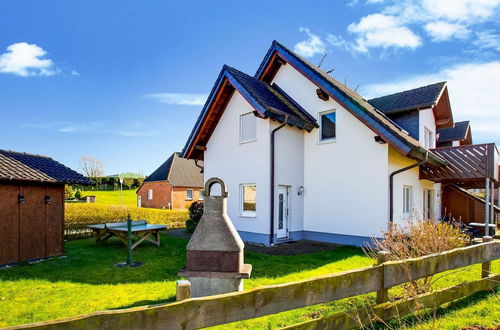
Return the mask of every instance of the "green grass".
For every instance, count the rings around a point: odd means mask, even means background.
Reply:
[[[184,265],[186,240],[163,235],[160,249],[145,243],[135,250],[134,259],[145,263],[142,267],[130,269],[116,268],[115,264],[126,259],[126,249],[120,242],[115,241],[105,244],[96,244],[93,239],[78,240],[66,243],[66,257],[53,259],[33,264],[27,264],[0,270],[0,327],[12,325],[30,323],[82,314],[100,310],[121,308],[173,301],[175,293],[175,281],[179,279],[177,273]],[[252,278],[245,281],[245,289],[266,285],[282,283],[362,267],[372,264],[373,260],[365,256],[359,248],[342,247],[335,249],[316,253],[293,256],[276,256],[245,252],[245,262],[253,264]],[[355,306],[374,302],[374,294],[362,296],[309,307],[218,327],[227,329],[236,328],[248,328],[252,329],[275,328],[342,311],[350,310]],[[471,319],[468,315],[473,313],[475,304],[467,303],[442,310],[442,319],[452,318],[453,324],[467,324]],[[459,272],[452,272],[438,281],[435,286],[449,286],[468,280],[479,278],[480,266],[476,265]],[[474,320],[483,320],[484,324],[493,324],[498,317],[498,312],[494,313]],[[486,297],[488,300],[477,300],[477,307],[488,311],[486,301],[494,305],[496,297]],[[495,262],[493,271],[500,272],[500,262]],[[462,317],[456,317],[457,313],[463,313]]]
[[[96,196],[96,204],[115,205],[120,205],[120,191],[82,191],[81,194],[82,197],[92,195]],[[137,207],[137,199],[136,190],[135,189],[131,190],[122,190],[122,202],[124,206]]]

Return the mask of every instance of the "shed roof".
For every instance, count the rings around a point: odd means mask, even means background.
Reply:
[[[438,138],[438,142],[460,141],[466,138],[469,129],[470,123],[469,121],[462,121],[460,122],[455,122],[455,125],[453,127],[447,128],[438,129],[437,133],[439,134]]]
[[[203,187],[203,175],[200,167],[203,166],[203,162],[199,162],[199,168],[196,164],[194,160],[182,158],[177,152],[174,152],[166,161],[149,176],[143,182],[168,181],[172,186],[187,187]]]
[[[405,91],[383,96],[368,100],[368,103],[386,114],[415,109],[431,107],[436,104],[446,85],[446,82],[440,82],[433,84]]]
[[[40,155],[4,150],[0,150],[0,180],[36,181],[41,182],[63,183],[70,184],[92,184],[91,180],[49,157]]]

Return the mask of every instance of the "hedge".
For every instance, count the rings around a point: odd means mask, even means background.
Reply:
[[[132,220],[145,220],[151,224],[164,224],[169,226],[169,228],[180,228],[185,226],[185,222],[189,216],[187,210],[168,210],[122,206],[79,203],[65,204],[65,239],[74,239],[92,236],[92,231],[87,228],[86,225],[125,221],[130,213]]]

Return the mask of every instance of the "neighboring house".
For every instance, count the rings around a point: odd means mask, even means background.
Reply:
[[[140,188],[137,190],[138,206],[142,207],[168,209],[184,209],[189,207],[193,202],[203,200],[200,192],[203,187],[203,173],[202,175],[203,162],[181,158],[178,153],[173,153],[164,163],[149,176],[144,181]]]
[[[204,178],[218,177],[224,180],[229,194],[227,203],[229,216],[244,240],[268,245],[283,241],[304,239],[358,245],[369,242],[371,237],[379,237],[390,223],[401,223],[409,217],[438,218],[442,215],[442,184],[456,184],[465,188],[483,187],[486,180],[498,188],[498,153],[494,144],[435,149],[437,131],[455,126],[445,82],[366,101],[358,94],[277,42],[273,43],[255,75],[251,76],[228,66],[224,66],[193,129],[183,150],[183,157],[204,161]],[[471,160],[470,151],[475,155]]]
[[[11,151],[0,150],[0,264],[7,264],[62,255],[64,251],[64,184],[77,184],[88,185],[92,182],[82,175],[48,157]]]

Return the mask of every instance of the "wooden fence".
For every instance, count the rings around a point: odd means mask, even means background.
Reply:
[[[357,317],[344,313],[333,315],[295,325],[289,328],[306,329],[320,329],[327,328],[346,329],[370,323],[373,319],[386,320],[414,312],[416,305],[432,308],[436,306],[477,292],[495,288],[499,284],[500,276],[491,274],[491,261],[500,259],[500,242],[490,242],[453,250],[440,254],[394,262],[385,262],[372,266],[299,281],[263,287],[241,292],[198,298],[192,298],[169,304],[146,306],[114,311],[105,311],[64,319],[14,327],[10,329],[30,328],[47,329],[194,329],[254,318],[377,291],[377,301],[383,303],[358,311],[353,311]],[[399,302],[382,302],[387,300],[387,289],[406,282],[438,273],[471,265],[482,263],[482,279]]]

